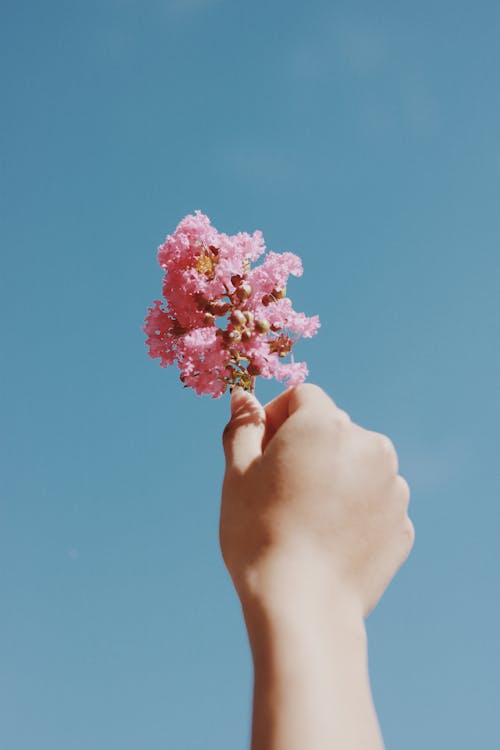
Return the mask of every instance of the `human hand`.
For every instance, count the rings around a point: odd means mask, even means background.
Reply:
[[[303,591],[313,589],[328,598],[345,597],[366,616],[376,605],[390,581],[408,556],[414,541],[414,527],[407,514],[410,491],[407,482],[399,475],[397,454],[389,437],[354,424],[346,412],[338,408],[328,395],[316,385],[304,384],[284,392],[264,407],[249,393],[236,388],[231,399],[232,418],[224,430],[223,441],[226,459],[220,519],[220,543],[224,560],[242,601],[268,595],[274,599],[303,586]]]

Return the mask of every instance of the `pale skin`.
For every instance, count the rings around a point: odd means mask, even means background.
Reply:
[[[408,555],[414,543],[414,527],[407,514],[410,492],[407,482],[398,472],[398,457],[392,441],[383,434],[360,427],[320,387],[306,384],[287,390],[264,407],[252,394],[236,388],[231,399],[231,419],[224,431],[223,440],[226,462],[220,517],[220,542],[223,557],[240,600],[254,663],[254,688],[251,749],[256,750],[383,750],[384,744],[373,702],[368,671],[365,620]]]

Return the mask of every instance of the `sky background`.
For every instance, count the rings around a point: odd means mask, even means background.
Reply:
[[[227,398],[212,400],[181,388],[176,369],[165,370],[147,356],[141,327],[148,305],[160,295],[162,274],[155,249],[186,214],[200,208],[224,233],[262,229],[269,250],[297,252],[303,259],[305,275],[288,286],[296,309],[321,316],[320,333],[295,347],[316,382],[363,427],[388,434],[398,450],[401,474],[409,481],[416,540],[412,554],[367,622],[373,691],[387,749],[500,747],[499,742],[500,607],[498,594],[499,536],[500,8],[497,2],[367,2],[184,0],[90,0],[82,2],[2,0],[0,26],[1,72],[1,303],[2,307],[0,565],[0,746],[6,750],[136,750],[140,748],[247,750],[249,741],[252,677],[250,655],[240,609],[218,548],[218,518],[223,462],[220,435],[229,413]],[[264,402],[281,391],[279,384],[258,383],[258,394]]]

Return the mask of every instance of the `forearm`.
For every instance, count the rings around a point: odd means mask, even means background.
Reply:
[[[295,587],[290,596],[281,593],[266,601],[248,601],[243,608],[254,662],[254,687],[252,737],[252,750],[379,750],[384,747],[372,699],[367,664],[367,640],[363,618],[348,600],[319,598],[310,587],[299,595]]]
[[[407,481],[398,474],[398,456],[389,437],[357,425],[318,386],[304,384],[287,390],[264,407],[253,396],[234,390],[231,403],[232,417],[223,434],[226,463],[221,505],[220,538],[223,557],[241,601],[254,661],[254,693],[252,750],[383,750],[384,746],[373,703],[368,672],[367,643],[364,617],[373,609],[413,546],[414,528],[407,514],[410,491]]]

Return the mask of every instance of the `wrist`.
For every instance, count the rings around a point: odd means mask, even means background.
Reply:
[[[347,638],[366,647],[366,631],[361,602],[352,590],[333,575],[330,566],[326,565],[318,555],[300,555],[295,551],[273,555],[246,570],[238,590],[252,649],[258,639],[279,637],[281,631],[294,631],[313,634],[321,632],[336,640]]]
[[[360,606],[353,595],[331,582],[327,587],[327,577],[311,568],[294,571],[287,566],[288,577],[284,580],[282,569],[273,566],[255,576],[258,586],[242,602],[254,666],[254,717],[252,735],[252,750],[280,747],[295,750],[299,748],[348,747],[382,748],[369,685],[367,635]]]
[[[289,749],[334,747],[355,748],[363,747],[383,750],[383,743],[372,700],[368,670],[368,645],[361,603],[354,591],[336,581],[330,566],[317,554],[300,554],[296,549],[293,555],[274,555],[247,570],[238,587],[249,638],[254,667],[254,710],[252,730],[252,750],[265,750],[276,747]]]

